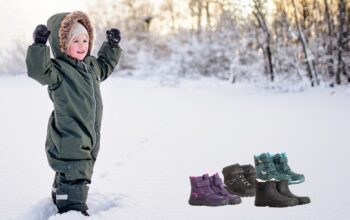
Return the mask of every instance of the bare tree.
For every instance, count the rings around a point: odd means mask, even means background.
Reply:
[[[271,33],[268,27],[265,14],[263,12],[263,8],[266,1],[258,0],[253,0],[253,6],[252,4],[253,12],[253,13],[258,23],[260,28],[262,29],[265,36],[264,42],[260,45],[264,55],[265,61],[265,68],[269,76],[271,81],[274,81],[274,68],[272,60],[271,38]]]
[[[159,11],[155,9],[150,0],[144,1],[122,0],[100,0],[91,9],[100,19],[94,19],[100,25],[117,26],[121,28],[126,39],[146,40],[163,27],[172,34],[170,38],[188,43],[193,35],[197,36],[194,42],[200,38],[199,44],[206,42],[213,47],[206,47],[207,56],[200,65],[206,70],[208,75],[221,74],[211,72],[215,69],[207,66],[214,66],[222,59],[214,56],[222,54],[234,57],[228,59],[233,70],[237,69],[235,65],[241,65],[245,52],[253,56],[244,56],[244,63],[249,63],[258,58],[264,57],[255,68],[260,69],[264,68],[263,73],[272,81],[289,79],[294,80],[300,80],[304,69],[312,86],[317,86],[320,80],[332,80],[331,85],[344,83],[346,79],[350,82],[350,57],[350,36],[350,0],[273,0],[275,11],[267,11],[267,0],[251,0],[252,13],[248,16],[240,11],[243,1],[221,0],[188,0],[176,2],[172,0],[164,0]],[[188,31],[180,26],[186,23],[187,27],[192,25],[192,31]],[[235,45],[230,48],[222,46],[229,44]],[[190,51],[191,56],[195,55],[193,47]],[[232,43],[232,39],[243,44],[236,44]],[[187,34],[176,35],[182,31]],[[159,26],[154,25],[157,21]],[[137,55],[138,50],[134,50]]]
[[[347,26],[346,19],[346,2],[343,0],[339,0],[339,11],[338,20],[339,24],[338,39],[338,44],[337,42],[338,49],[338,53],[337,58],[338,62],[336,76],[335,75],[335,80],[337,84],[341,84],[342,83],[341,79],[341,75],[342,73],[346,76],[348,77],[348,81],[350,82],[350,77],[347,72],[344,60],[343,59],[343,54],[346,50],[346,44],[348,40],[347,31],[346,24]]]
[[[294,11],[295,20],[297,28],[299,41],[300,41],[302,45],[305,58],[307,66],[307,70],[309,78],[311,82],[311,86],[314,86],[319,85],[318,75],[315,68],[315,62],[310,50],[309,50],[308,46],[307,41],[301,27],[299,20],[297,11],[297,7],[295,3],[295,0],[292,0]]]
[[[206,30],[209,31],[211,27],[211,21],[210,6],[210,1],[208,1],[205,3],[206,19]]]
[[[325,12],[325,18],[327,26],[328,32],[328,34],[326,42],[326,55],[328,56],[327,63],[328,74],[329,74],[331,78],[334,78],[334,73],[335,75],[334,68],[334,62],[333,53],[334,47],[333,43],[334,31],[334,22],[330,12],[329,3],[328,5],[328,0],[324,0]],[[333,86],[333,82],[331,85]]]
[[[174,8],[174,4],[173,0],[167,0],[163,3],[162,8],[162,9],[168,12],[170,17],[171,25],[170,25],[172,32],[175,32],[175,23],[176,17]]]
[[[201,27],[202,9],[202,1],[200,0],[190,0],[189,2],[189,6],[191,13],[192,19],[196,21],[196,32],[198,36],[201,32]],[[194,25],[193,26],[194,28]]]
[[[196,21],[196,29],[197,29],[196,33],[198,34],[202,33],[203,30],[202,29],[204,15],[206,18],[206,29],[207,31],[210,30],[211,21],[212,15],[210,9],[210,5],[215,4],[219,4],[220,2],[221,1],[201,0],[190,0],[189,2],[189,6],[192,16]]]

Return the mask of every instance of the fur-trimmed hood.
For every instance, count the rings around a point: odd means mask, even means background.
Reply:
[[[68,43],[68,35],[70,30],[75,22],[80,22],[87,29],[89,36],[89,49],[88,54],[90,54],[92,47],[94,43],[94,30],[90,20],[88,16],[83,12],[79,11],[75,11],[70,13],[62,13],[56,14],[52,16],[48,19],[47,26],[51,33],[49,40],[53,53],[55,57],[59,57],[64,54],[67,49]]]

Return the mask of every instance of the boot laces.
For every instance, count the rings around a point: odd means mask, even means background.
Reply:
[[[233,184],[236,182],[238,182],[244,185],[249,185],[247,186],[251,185],[249,181],[247,180],[243,174],[237,174],[232,180],[228,181],[228,184],[232,185]]]

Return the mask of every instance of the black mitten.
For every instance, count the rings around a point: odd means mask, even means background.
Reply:
[[[35,28],[35,29],[33,33],[33,39],[35,43],[43,44],[47,44],[46,43],[51,32],[49,31],[45,25],[41,24]]]
[[[114,28],[113,28],[109,30],[107,30],[106,34],[107,42],[108,42],[110,46],[115,47],[117,47],[118,46],[121,39],[121,35],[119,30]]]

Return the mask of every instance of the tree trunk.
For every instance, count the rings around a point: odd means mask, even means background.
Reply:
[[[167,0],[166,4],[165,2],[167,10],[169,11],[171,22],[171,29],[174,34],[175,30],[175,20],[174,9],[174,5],[173,0]]]
[[[202,2],[203,1],[199,0],[197,2],[197,8],[198,12],[197,17],[197,34],[200,34],[202,29],[201,25],[202,21],[201,23],[202,19]]]
[[[333,79],[335,75],[334,68],[333,49],[334,48],[333,43],[334,30],[333,29],[333,22],[329,9],[328,0],[324,0],[325,10],[325,17],[328,29],[328,36],[326,44],[326,50],[327,48],[326,54],[329,58],[328,57],[327,65],[328,73],[331,79]],[[334,86],[334,84],[332,81],[331,86]]]
[[[343,45],[344,38],[344,34],[346,29],[343,27],[346,25],[345,22],[345,4],[344,0],[339,0],[339,14],[338,18],[339,22],[338,49],[338,55],[337,60],[338,58],[338,63],[336,75],[335,80],[338,85],[341,84],[341,74],[344,70],[344,64],[342,56],[343,56],[344,44]]]
[[[271,81],[274,81],[274,68],[272,59],[271,40],[271,34],[268,28],[264,14],[262,12],[262,4],[260,0],[254,0],[253,13],[255,16],[257,20],[260,27],[263,31],[265,35],[265,42],[263,46],[262,47],[264,56],[265,64],[265,68],[269,76]]]
[[[210,1],[206,2],[206,8],[205,6],[206,12],[206,20],[207,18],[206,30],[209,31],[211,27],[211,23],[210,25],[211,21],[210,9],[209,6],[210,2],[208,2]]]
[[[309,77],[311,82],[311,86],[314,86],[319,84],[318,78],[315,67],[315,64],[313,60],[314,59],[309,52],[306,39],[301,29],[297,13],[297,9],[296,7],[295,0],[292,0],[293,5],[294,9],[294,14],[296,22],[296,24],[298,32],[298,36],[303,48],[304,55],[306,60],[308,76]]]
[[[268,63],[268,69],[270,76],[270,80],[273,81],[274,81],[274,70],[272,60],[272,56],[271,45],[270,47],[271,43],[271,36],[269,32],[267,33],[267,37],[266,42],[267,40],[266,48]]]

